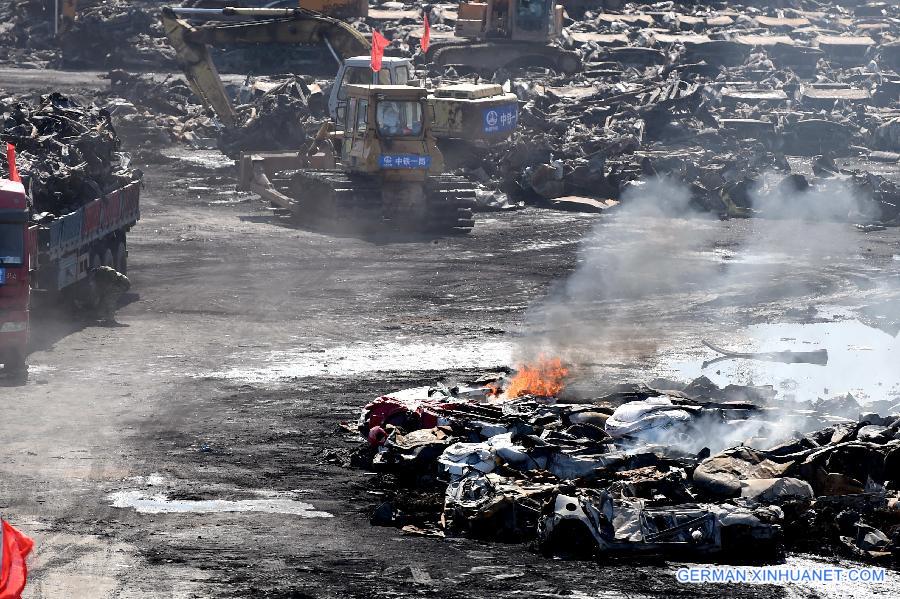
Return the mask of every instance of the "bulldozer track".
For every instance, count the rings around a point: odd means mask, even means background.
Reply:
[[[424,182],[425,210],[421,218],[409,218],[400,206],[391,204],[390,192],[385,193],[379,178],[331,170],[300,170],[287,172],[275,183],[277,187],[296,201],[292,216],[297,222],[334,230],[352,230],[358,232],[375,232],[389,230],[438,234],[467,234],[474,225],[475,190],[472,184],[461,177],[443,174],[430,177]]]

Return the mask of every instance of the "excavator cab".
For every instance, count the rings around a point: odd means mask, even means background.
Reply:
[[[480,39],[505,39],[509,40],[547,42],[552,40],[561,34],[563,7],[556,4],[555,0],[488,0],[484,2],[464,2],[460,4],[456,29],[456,37]]]
[[[489,75],[501,68],[544,66],[566,74],[574,74],[582,69],[581,57],[576,53],[552,43],[562,35],[564,9],[553,0],[486,0],[481,2],[465,1],[459,4],[454,40],[440,40],[431,45],[426,53],[426,60],[437,66],[464,66]]]
[[[412,62],[408,58],[388,57],[383,57],[381,70],[376,74],[371,70],[371,57],[367,55],[348,58],[342,62],[337,73],[328,102],[329,113],[336,122],[343,122],[346,116],[345,112],[348,101],[346,85],[407,85],[412,80]]]
[[[435,143],[431,129],[431,117],[425,89],[402,85],[345,85],[348,101],[343,124],[344,131],[341,147],[341,163],[347,172],[381,174],[386,181],[421,181],[428,173],[437,174],[443,170],[443,158]]]

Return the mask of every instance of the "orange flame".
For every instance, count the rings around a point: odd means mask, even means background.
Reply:
[[[510,381],[503,395],[507,398],[515,398],[527,395],[531,395],[543,397],[556,397],[565,387],[564,380],[569,373],[569,369],[565,367],[560,358],[549,358],[541,354],[535,363],[520,365],[515,375]]]

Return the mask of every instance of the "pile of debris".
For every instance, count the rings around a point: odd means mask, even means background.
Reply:
[[[577,21],[568,21],[562,44],[582,57],[584,72],[568,77],[538,66],[481,75],[508,86],[520,99],[519,131],[513,140],[482,161],[468,173],[516,197],[542,202],[575,196],[617,200],[633,182],[645,176],[662,175],[679,179],[692,190],[696,206],[725,216],[761,215],[762,178],[775,175],[814,189],[845,183],[867,206],[859,213],[839,215],[854,221],[899,222],[897,179],[880,173],[886,165],[900,162],[900,73],[900,7],[896,3],[862,2],[854,4],[797,1],[777,10],[755,2],[728,3],[726,8],[691,2],[631,2],[616,11],[602,11],[602,2],[578,2]],[[436,28],[453,26],[455,11],[441,9]],[[419,35],[415,24],[397,30],[406,39]],[[464,74],[452,66],[443,72],[431,70],[436,78]]]
[[[54,45],[51,21],[48,17],[48,3],[43,0],[21,0],[21,1],[0,3],[0,61],[23,67],[39,68],[57,56],[58,52]]]
[[[241,86],[228,86],[238,121],[238,126],[227,127],[203,107],[183,78],[131,74],[121,70],[114,70],[106,75],[110,82],[110,91],[103,94],[102,103],[111,114],[117,129],[130,147],[156,148],[174,143],[183,143],[196,148],[218,148],[231,158],[237,158],[242,150],[286,150],[303,148],[326,119],[326,103],[320,87],[307,78],[292,75],[275,78],[261,77],[247,78]]]
[[[95,105],[83,106],[74,100],[57,93],[42,96],[36,105],[18,98],[0,99],[0,116],[3,120],[0,141],[13,144],[17,153],[17,168],[31,199],[34,214],[61,215],[66,214],[114,189],[141,178],[140,171],[129,169],[127,156],[119,152],[119,140],[113,127],[109,113]],[[9,170],[5,155],[0,158],[0,177],[8,177]]]
[[[209,117],[184,79],[170,76],[159,78],[148,75],[131,74],[123,70],[112,70],[106,76],[110,82],[110,90],[97,99],[112,116],[113,122],[123,141],[130,148],[158,148],[176,143],[183,143],[192,147],[207,148],[215,147],[217,135],[222,126],[214,119]]]
[[[237,158],[241,151],[252,150],[296,150],[309,144],[312,135],[326,119],[326,101],[319,86],[299,76],[290,76],[278,82],[260,78],[238,90],[237,95],[241,103],[236,109],[241,124],[237,127],[223,129],[219,139],[219,148],[231,158]]]
[[[177,68],[174,52],[166,42],[159,18],[160,3],[146,0],[79,0],[77,19],[59,35],[59,57],[51,65],[66,68],[121,68],[143,70],[173,70]]]
[[[772,387],[718,387],[703,377],[686,386],[659,380],[652,386],[631,386],[581,404],[533,393],[535,372],[563,376],[564,370],[541,368],[520,371],[512,380],[479,381],[475,386],[416,388],[383,395],[363,408],[357,428],[365,440],[351,458],[352,465],[379,472],[373,490],[387,499],[372,515],[373,524],[399,527],[411,533],[461,536],[530,543],[546,554],[584,555],[663,554],[683,559],[700,556],[731,560],[778,561],[785,549],[820,552],[836,550],[852,557],[888,564],[900,561],[900,417],[867,413],[850,397],[808,404],[777,402]],[[896,415],[900,405],[886,409]]]
[[[77,17],[72,23],[64,22],[62,16],[54,26],[54,2],[43,0],[19,0],[0,4],[0,61],[17,66],[69,68],[123,68],[151,70],[172,70],[176,68],[173,51],[166,44],[158,14],[162,3],[152,0],[80,0],[77,4]]]

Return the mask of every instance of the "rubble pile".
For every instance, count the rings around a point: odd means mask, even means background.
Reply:
[[[243,150],[286,150],[304,148],[310,141],[310,134],[315,132],[325,120],[326,104],[321,88],[297,76],[290,76],[274,83],[261,78],[250,85],[245,85],[238,93],[240,104],[236,108],[241,124],[237,127],[223,129],[219,138],[219,147],[228,157],[236,158]]]
[[[607,210],[645,177],[662,175],[682,182],[691,190],[693,208],[726,217],[778,215],[786,196],[830,197],[838,187],[855,197],[853,207],[838,206],[827,216],[870,226],[900,224],[900,179],[890,173],[900,159],[900,4],[873,1],[841,2],[790,0],[773,7],[764,2],[637,2],[566,0],[568,13],[562,38],[557,43],[581,55],[583,71],[566,77],[538,64],[489,73],[462,64],[436,69],[418,49],[422,30],[421,5],[410,2],[373,2],[368,17],[353,22],[361,32],[377,29],[393,41],[388,53],[412,56],[434,85],[475,79],[499,82],[519,97],[518,128],[511,140],[493,148],[466,151],[457,171],[480,184],[482,196],[586,210]],[[125,100],[110,108],[126,139],[220,147],[231,156],[243,149],[301,148],[320,124],[319,93],[307,78],[276,91],[255,82],[236,92],[244,125],[228,132],[192,98],[181,78],[139,82],[126,78],[110,97]],[[41,0],[29,0],[0,8],[0,46],[10,60],[45,59],[53,53],[57,64],[81,67],[111,66],[135,70],[176,68],[155,14],[159,4],[147,1],[81,2],[78,22],[54,44],[42,32],[47,26]],[[310,67],[310,61],[286,57],[311,49],[271,45],[215,50],[219,69],[249,74]],[[458,14],[455,2],[431,4],[432,45],[451,39]],[[330,77],[334,65],[326,57],[315,59]]]
[[[542,201],[572,196],[617,200],[632,182],[646,175],[667,175],[681,180],[692,189],[696,206],[722,215],[749,216],[761,212],[752,197],[760,195],[763,177],[777,176],[813,190],[843,182],[870,205],[852,219],[894,223],[899,217],[897,183],[876,172],[900,159],[898,136],[900,109],[900,7],[894,3],[861,2],[855,3],[795,1],[771,8],[760,2],[716,3],[668,2],[627,3],[618,11],[602,11],[602,3],[579,3],[579,19],[568,21],[562,44],[583,56],[584,72],[568,78],[539,67],[492,74],[495,81],[506,84],[520,99],[519,130],[512,141],[484,159],[469,174],[511,194]],[[456,14],[443,4],[435,9],[433,40],[451,30]],[[412,21],[398,30],[411,47],[421,28]],[[817,168],[816,157],[835,162],[832,168]],[[449,68],[450,78],[466,71]]]
[[[850,396],[806,404],[778,399],[772,387],[717,386],[703,377],[687,385],[658,380],[651,386],[628,386],[596,399],[575,404],[528,393],[528,386],[512,396],[517,379],[450,388],[443,385],[404,390],[379,397],[363,408],[356,430],[366,440],[351,456],[350,464],[380,473],[370,491],[385,497],[372,516],[372,524],[399,527],[410,533],[458,536],[526,543],[547,554],[594,556],[661,554],[684,559],[703,556],[724,560],[778,561],[785,549],[834,553],[890,565],[900,558],[900,407],[879,406],[892,416],[883,417],[862,407]]]
[[[196,148],[217,148],[234,159],[244,150],[284,150],[304,147],[325,120],[325,100],[319,87],[306,78],[291,75],[274,78],[261,77],[249,78],[241,86],[231,86],[230,90],[239,126],[226,127],[201,105],[183,78],[132,74],[121,70],[114,70],[106,75],[110,82],[110,92],[103,94],[102,103],[112,115],[117,129],[129,146],[155,148],[174,143],[183,143]]]
[[[21,1],[0,3],[0,62],[6,62],[25,67],[38,67],[56,56],[57,52],[54,46],[51,25],[46,13],[47,3],[43,0],[21,0]]]
[[[172,70],[177,68],[174,51],[167,45],[158,15],[160,2],[125,0],[81,0],[78,7],[78,16],[70,28],[59,36],[60,55],[53,65],[68,68],[116,68],[156,70]]]
[[[42,96],[36,105],[16,98],[0,99],[0,116],[3,120],[0,141],[13,144],[16,149],[18,171],[28,192],[36,214],[63,215],[108,192],[140,178],[140,171],[129,169],[127,157],[119,152],[119,141],[108,113],[95,105],[83,106],[74,100],[58,93]],[[8,177],[9,170],[5,155],[0,158],[0,177]]]
[[[112,116],[113,122],[123,141],[130,147],[157,147],[177,143],[184,143],[193,147],[215,147],[215,140],[221,125],[207,114],[184,79],[180,77],[170,77],[157,78],[152,76],[132,74],[122,70],[112,70],[106,76],[110,82],[110,90],[99,100]]]
[[[174,70],[177,66],[174,59],[174,52],[165,41],[158,15],[161,3],[154,0],[78,0],[76,21],[69,23],[59,22],[58,36],[54,35],[53,3],[45,0],[19,0],[0,4],[0,62],[18,66],[66,68],[127,68],[137,70]]]

